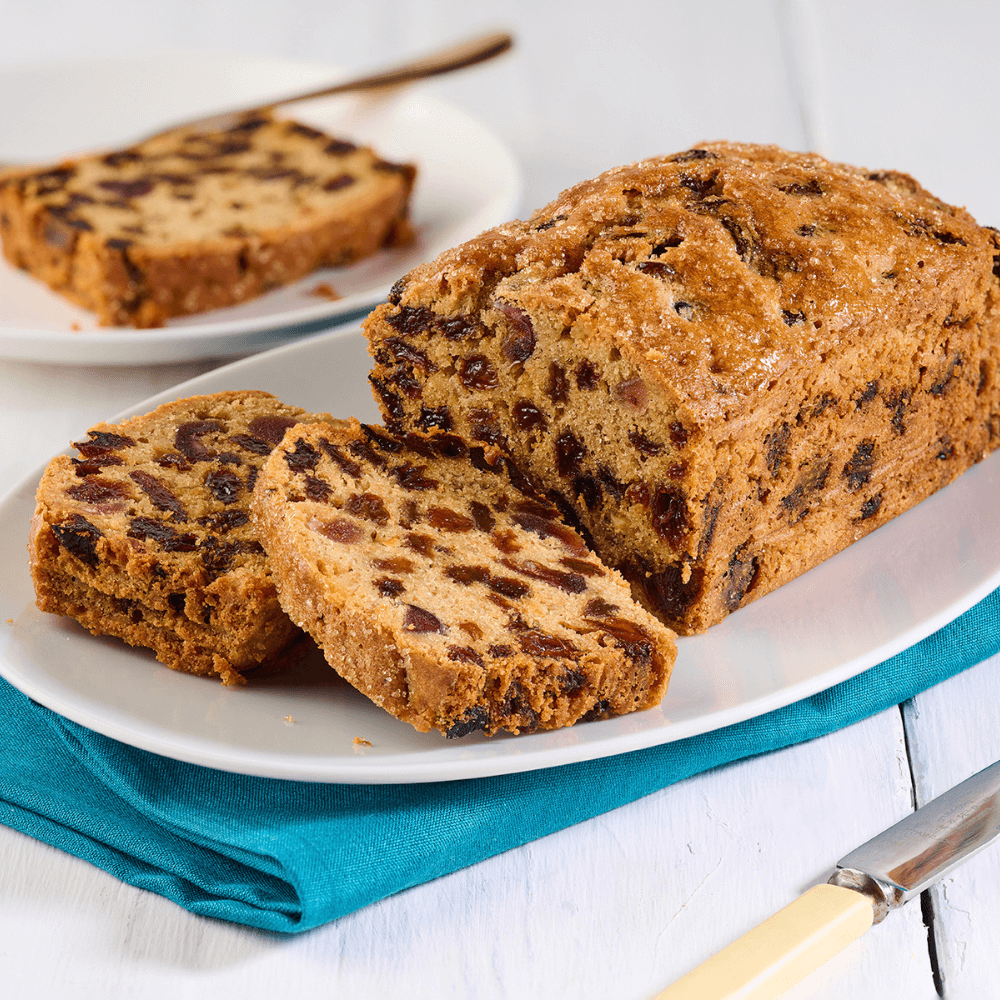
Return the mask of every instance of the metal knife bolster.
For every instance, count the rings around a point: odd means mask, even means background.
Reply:
[[[890,910],[903,904],[943,877],[953,868],[984,848],[1000,834],[1000,761],[974,775],[930,802],[841,859],[829,882],[859,891],[871,899],[875,913],[874,922],[879,923]]]

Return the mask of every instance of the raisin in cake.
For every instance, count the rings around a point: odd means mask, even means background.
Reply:
[[[222,132],[175,131],[129,148],[40,169],[14,171],[0,178],[0,233],[6,258],[77,303],[96,312],[103,325],[159,326],[168,318],[235,304],[296,280],[320,267],[345,264],[410,238],[406,209],[415,174],[414,167],[386,162],[374,152],[296,122],[255,115]]]
[[[315,639],[336,671],[380,706],[422,731],[437,729],[452,737],[478,731],[551,729],[650,707],[662,699],[675,655],[673,634],[632,601],[628,587],[618,574],[601,565],[551,504],[514,486],[501,463],[493,467],[454,435],[399,440],[354,420],[350,427],[294,427],[266,462],[253,502],[257,531],[271,562],[282,606]]]
[[[254,533],[247,508],[260,468],[290,425],[323,417],[283,404],[267,393],[248,391],[187,398],[117,425],[100,424],[88,431],[88,439],[74,444],[78,457],[58,456],[49,464],[39,485],[29,547],[31,570],[39,609],[72,617],[96,634],[114,635],[133,645],[150,647],[171,668],[198,674],[217,674],[227,683],[239,682],[241,674],[283,649],[300,634],[280,608],[264,552]]]
[[[936,199],[905,174],[864,170],[772,147],[716,143],[613,170],[566,192],[529,220],[502,225],[410,272],[364,324],[375,364],[371,379],[387,425],[394,430],[445,429],[506,453],[545,488],[571,501],[601,557],[622,570],[639,598],[681,633],[697,632],[819,563],[952,480],[1000,442],[998,383],[1000,234]]]

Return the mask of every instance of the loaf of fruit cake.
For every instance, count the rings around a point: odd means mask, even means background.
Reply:
[[[87,439],[74,443],[77,456],[59,455],[50,462],[39,485],[29,544],[30,566],[39,609],[74,618],[94,633],[116,636],[132,645],[149,647],[164,664],[187,673],[218,675],[226,684],[239,683],[243,673],[277,654],[301,634],[280,608],[264,552],[250,522],[249,502],[260,468],[291,424],[331,417],[287,406],[265,392],[247,391],[185,398],[119,424],[99,424],[88,431]]]
[[[639,710],[658,704],[664,693],[676,652],[673,633],[632,601],[627,583],[592,555],[578,534],[562,522],[558,511],[502,463],[487,463],[483,450],[449,434],[399,438],[355,420],[348,426],[312,425],[292,428],[267,461],[252,501],[257,532],[270,560],[281,603],[292,619],[314,638],[335,670],[374,702],[420,731],[436,729],[453,738],[477,731],[531,732]]]
[[[638,598],[680,633],[696,633],[817,564],[953,480],[1000,442],[998,385],[1000,234],[934,197],[905,173],[873,172],[771,147],[719,142],[612,170],[569,190],[529,219],[497,227],[407,274],[364,324],[374,362],[371,381],[388,426],[396,431],[437,429],[457,433],[509,457],[544,489],[572,503],[598,554],[628,577]]]
[[[415,174],[413,166],[387,162],[374,152],[297,122],[256,114],[223,131],[205,132],[192,128],[171,132],[126,149],[29,170],[19,169],[0,176],[0,236],[6,258],[78,304],[96,312],[103,325],[160,326],[166,319],[239,303],[296,280],[321,267],[346,264],[411,238],[406,212]]]

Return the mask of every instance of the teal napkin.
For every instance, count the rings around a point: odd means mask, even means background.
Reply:
[[[0,680],[0,822],[96,864],[125,882],[161,894],[195,913],[278,932],[304,931],[390,895],[612,809],[710,768],[817,737],[890,707],[997,652],[1000,647],[1000,594],[998,590],[951,624],[901,654],[825,692],[748,721],[682,741],[614,757],[538,771],[471,780],[409,785],[332,785],[242,776],[175,761],[127,746],[83,728],[39,706]]]

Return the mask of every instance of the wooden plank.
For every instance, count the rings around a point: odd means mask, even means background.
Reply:
[[[920,695],[905,706],[905,719],[918,803],[922,804],[1000,758],[1000,655]],[[1000,844],[994,844],[959,868],[930,891],[934,914],[933,925],[940,972],[947,1000],[976,1000],[997,994],[997,956],[1000,952],[1000,928],[995,917],[1000,907]]]

